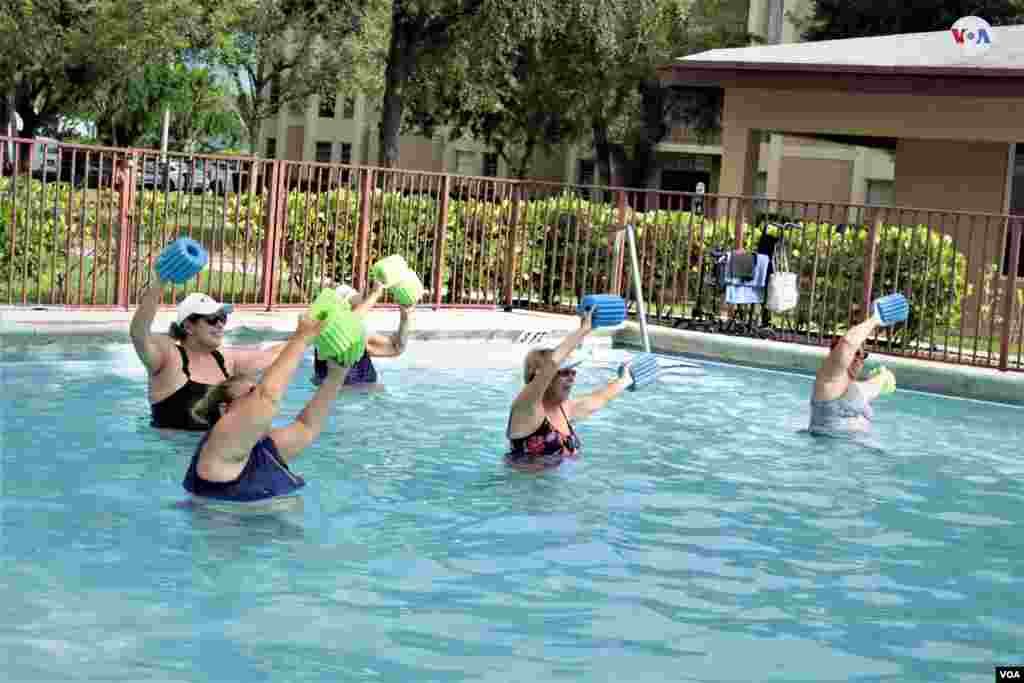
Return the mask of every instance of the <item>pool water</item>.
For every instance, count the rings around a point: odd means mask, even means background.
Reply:
[[[501,465],[508,404],[519,388],[523,345],[415,343],[404,358],[377,362],[387,393],[343,397],[318,441],[293,467],[309,481],[298,504],[272,513],[244,514],[186,506],[181,481],[197,436],[149,429],[143,374],[128,345],[94,341],[3,352],[2,577],[0,633],[6,681],[496,681],[991,681],[995,665],[1024,664],[1024,563],[1019,530],[1024,518],[1024,412],[1015,408],[902,392],[877,402],[874,435],[861,443],[807,436],[809,377],[706,364],[703,374],[668,374],[658,386],[623,396],[577,429],[584,443],[584,458],[542,475],[514,472]],[[308,358],[286,398],[284,414],[295,415],[312,392]],[[610,376],[610,370],[591,365],[579,376],[577,392]]]

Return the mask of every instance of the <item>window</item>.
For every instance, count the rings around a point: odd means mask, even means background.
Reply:
[[[343,142],[341,143],[341,147],[340,164],[351,164],[352,148],[351,143]]]
[[[268,137],[266,141],[266,158],[271,159],[276,159],[276,138]]]
[[[763,212],[768,210],[767,191],[767,172],[761,171],[755,175],[753,186],[753,195],[757,198],[754,202],[755,209]]]
[[[347,96],[345,99],[343,114],[343,119],[350,120],[355,118],[355,107],[356,101],[354,96]]]
[[[578,161],[578,169],[577,173],[578,179],[578,184],[583,185],[593,185],[595,178],[595,162],[591,159],[582,159]]]
[[[496,177],[498,174],[498,154],[494,153],[485,153],[483,156],[483,170],[482,175],[486,177]]]
[[[782,42],[783,27],[785,18],[785,13],[784,8],[785,4],[785,0],[768,0],[766,15],[766,36],[768,44],[778,44]]]
[[[757,173],[754,180],[753,193],[755,197],[766,197],[767,193],[767,172],[762,171]]]
[[[458,175],[475,175],[478,168],[477,152],[457,150],[456,155],[455,173]]]
[[[335,115],[335,104],[336,98],[334,95],[322,94],[319,98],[319,118],[326,119],[333,119]]]
[[[866,204],[873,206],[892,206],[894,203],[894,182],[887,180],[869,180],[867,182]]]
[[[332,144],[331,142],[317,141],[315,149],[315,161],[323,163],[331,163]]]

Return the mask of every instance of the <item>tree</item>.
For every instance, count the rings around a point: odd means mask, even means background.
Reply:
[[[603,178],[631,187],[644,188],[649,185],[656,147],[668,134],[673,123],[685,124],[702,140],[719,129],[721,94],[710,90],[664,87],[659,80],[655,69],[674,58],[715,48],[749,45],[755,38],[746,32],[745,3],[728,0],[694,0],[690,3],[673,0],[625,0],[617,6],[617,33],[614,39],[588,40],[581,45],[581,79],[590,84],[589,111],[597,164]]]
[[[410,80],[407,91],[408,124],[423,135],[432,136],[439,128],[445,128],[450,138],[455,139],[468,135],[487,144],[507,163],[514,177],[525,178],[535,153],[578,139],[584,129],[584,120],[573,105],[578,102],[569,70],[557,67],[562,58],[557,34],[563,31],[547,27],[532,35],[526,35],[518,42],[496,42],[482,20],[479,25],[463,26],[454,41],[456,45],[447,60],[428,63]],[[561,101],[559,106],[551,106],[556,99]]]
[[[873,0],[812,0],[809,14],[797,15],[789,12],[789,18],[800,31],[804,40],[811,41],[949,30],[960,17],[979,16],[994,26],[1020,23],[1024,15],[1024,5],[1018,0],[915,0],[899,3],[880,3]]]
[[[327,93],[336,93],[341,82],[354,69],[353,42],[360,35],[369,0],[333,0],[319,3],[306,0],[236,0],[224,39],[210,55],[209,60],[227,70],[233,81],[237,110],[247,129],[251,151],[255,154],[263,121],[277,114],[283,106],[304,107],[311,96]]]
[[[148,63],[167,63],[184,47],[205,44],[216,31],[217,4],[210,0],[166,0],[156,3],[139,0],[93,0],[89,2],[73,2],[69,0],[4,0],[0,10],[0,37],[5,48],[0,55],[0,90],[13,94],[13,107],[23,119],[22,137],[33,137],[43,127],[57,129],[61,115],[86,105],[100,91],[131,82]]]
[[[170,104],[170,138],[176,141],[176,147],[183,151],[193,151],[198,148],[205,151],[211,149],[210,138],[219,140],[221,145],[234,146],[240,142],[242,135],[241,122],[230,93],[218,83],[208,68],[204,67],[187,68],[182,88]]]

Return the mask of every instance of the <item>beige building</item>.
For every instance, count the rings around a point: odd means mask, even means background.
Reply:
[[[312,161],[347,164],[377,165],[379,145],[378,132],[380,114],[364,96],[340,93],[333,99],[321,96],[311,98],[310,106],[303,110],[296,107],[282,107],[277,117],[263,122],[258,153],[267,158],[298,161]],[[400,136],[398,167],[404,170],[451,173],[474,176],[508,176],[504,160],[481,143],[469,138],[450,140],[443,133],[430,137],[407,135]],[[559,182],[564,180],[566,172],[564,158],[542,158],[534,159],[531,177]]]
[[[767,132],[763,137],[753,192],[766,197],[882,204],[892,203],[894,195],[894,163],[891,151],[811,140]],[[278,116],[264,123],[259,146],[260,154],[271,158],[376,165],[378,156],[378,113],[363,96],[348,97],[341,92],[333,102],[326,98],[313,98],[305,111],[284,107]],[[718,190],[723,149],[719,139],[710,144],[698,144],[684,127],[675,127],[665,141],[659,144],[651,188],[692,192],[700,181],[710,193]],[[433,138],[405,135],[399,141],[399,168],[477,176],[508,176],[504,162],[482,144],[469,138],[450,141],[441,133]],[[799,40],[796,29],[786,17],[787,12],[805,11],[809,0],[738,0],[731,3],[731,11],[746,18],[748,32],[763,36],[769,43],[792,43]],[[587,184],[615,184],[597,174],[593,150],[583,144],[554,157],[535,159],[530,177],[558,182]]]

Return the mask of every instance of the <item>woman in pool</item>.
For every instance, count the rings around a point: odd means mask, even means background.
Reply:
[[[323,323],[303,316],[299,321],[297,328],[258,383],[249,375],[234,375],[210,390],[193,408],[195,419],[211,428],[200,440],[183,481],[184,489],[198,498],[244,502],[263,500],[293,493],[305,485],[305,480],[289,471],[289,463],[311,444],[320,432],[331,405],[343,384],[347,368],[329,361],[327,376],[295,421],[285,426],[273,428],[272,421],[277,415],[289,382],[301,362],[306,350],[320,331]]]
[[[283,345],[277,344],[266,349],[223,347],[224,334],[228,318],[233,309],[231,305],[219,303],[206,294],[192,293],[178,304],[176,319],[170,326],[169,334],[154,334],[151,330],[159,305],[165,282],[154,272],[151,283],[142,293],[139,305],[132,318],[129,333],[136,352],[148,375],[148,394],[151,407],[151,425],[158,428],[201,431],[207,428],[193,419],[192,408],[208,389],[229,376],[254,373],[268,367]]]
[[[858,382],[869,354],[862,349],[865,340],[883,323],[877,312],[867,320],[853,327],[842,337],[837,337],[831,344],[830,352],[817,372],[811,400],[811,413],[809,431],[813,434],[832,436],[869,431],[873,414],[870,403],[879,396],[882,390],[882,375]]]
[[[359,390],[370,391],[383,389],[383,385],[379,383],[376,369],[372,361],[372,357],[398,357],[406,350],[412,325],[412,315],[416,306],[401,306],[399,327],[394,335],[367,334],[364,356],[349,370],[344,383],[344,390]],[[379,282],[375,282],[368,296],[364,298],[358,290],[346,285],[337,288],[338,294],[352,305],[354,313],[365,315],[372,309],[384,291],[384,286]],[[313,384],[318,386],[327,375],[327,364],[315,354]]]
[[[569,335],[556,349],[534,349],[529,352],[524,361],[524,387],[512,403],[506,434],[512,449],[505,456],[506,463],[518,469],[536,471],[559,465],[565,457],[577,457],[582,444],[571,423],[586,418],[603,407],[632,384],[632,376],[627,366],[619,378],[611,382],[604,388],[577,399],[569,399],[576,373],[575,364],[563,362],[592,330],[592,309],[583,316],[579,330]]]

